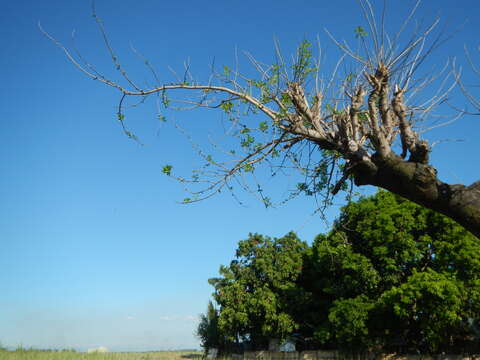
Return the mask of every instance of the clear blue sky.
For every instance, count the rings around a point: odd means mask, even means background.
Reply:
[[[241,206],[227,193],[191,206],[178,205],[184,194],[180,185],[161,174],[161,167],[168,162],[187,169],[199,163],[186,139],[169,123],[161,124],[156,120],[153,102],[128,112],[128,123],[146,145],[140,146],[124,137],[115,119],[118,93],[86,78],[64,58],[58,48],[41,35],[37,28],[38,20],[51,33],[69,45],[71,30],[76,29],[77,46],[90,61],[110,75],[113,71],[90,13],[90,0],[4,1],[0,15],[1,50],[0,65],[0,341],[3,345],[85,349],[103,345],[113,350],[133,350],[199,348],[192,333],[212,291],[206,280],[216,275],[219,265],[230,262],[237,243],[252,231],[278,237],[293,229],[306,242],[327,229],[321,219],[310,216],[315,206],[310,198],[302,198],[279,208],[267,209],[248,195],[239,193],[245,205]],[[302,39],[320,36],[326,52],[334,47],[323,31],[324,26],[340,38],[352,38],[354,27],[361,24],[359,8],[354,0],[320,1],[218,1],[127,1],[97,0],[97,11],[104,21],[113,44],[131,73],[143,81],[148,79],[145,69],[129,50],[130,43],[150,59],[169,82],[168,66],[181,70],[184,59],[191,58],[193,74],[206,78],[212,60],[221,65],[233,63],[235,48],[248,51],[265,61],[272,59],[273,37],[278,38],[287,53]],[[476,166],[479,147],[480,118],[466,116],[451,126],[433,131],[427,136],[433,140],[460,139],[465,141],[443,143],[434,149],[433,162],[444,181],[470,183],[479,178]],[[426,0],[419,10],[418,18],[428,20],[440,14],[449,33],[464,24],[457,34],[434,54],[428,66],[456,55],[458,64],[465,65],[464,43],[473,51],[477,48],[480,17],[477,1]],[[209,134],[219,134],[219,114],[206,111],[172,114],[173,120],[183,124],[201,141]],[[410,1],[390,1],[389,15],[393,22],[414,3]],[[283,182],[270,181],[267,185],[277,193],[289,188],[288,178]],[[466,67],[465,82],[480,83]],[[451,100],[462,107],[466,102],[457,93]],[[329,213],[330,220],[339,213],[334,207]]]

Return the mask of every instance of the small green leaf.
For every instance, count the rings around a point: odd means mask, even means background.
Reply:
[[[297,185],[297,189],[300,191],[305,191],[309,188],[308,187],[306,183],[298,183]]]
[[[173,166],[171,165],[164,165],[162,169],[162,173],[167,174],[165,175],[170,176],[171,174],[171,170],[172,172]]]
[[[246,164],[243,169],[244,169],[245,172],[253,172],[254,168],[255,167],[250,164]]]
[[[362,26],[357,26],[354,30],[355,35],[356,33],[356,38],[362,38],[367,36],[368,34],[364,29]]]
[[[270,198],[268,197],[263,197],[263,202],[266,208],[270,207],[271,205],[272,207],[272,203]]]
[[[269,131],[268,130],[268,126],[267,122],[264,121],[259,124],[259,129],[263,132]]]
[[[170,102],[170,101],[164,93],[162,96],[162,102],[165,108],[167,108],[169,106]]]
[[[246,138],[241,141],[241,146],[245,148],[249,147],[250,145],[254,143],[255,139],[249,134],[247,134]]]
[[[366,122],[368,121],[368,117],[366,112],[361,112],[359,113],[358,114],[358,118],[361,120],[359,121]]]
[[[283,105],[288,106],[292,104],[291,98],[288,93],[285,92],[281,94],[281,99],[280,99]]]
[[[256,151],[260,151],[264,146],[264,144],[262,143],[256,143],[254,147],[255,152]]]
[[[229,101],[227,102],[223,102],[220,106],[226,113],[230,113],[232,111],[233,107],[233,103]]]
[[[223,70],[225,77],[229,77],[231,72],[230,68],[227,66],[223,66]]]

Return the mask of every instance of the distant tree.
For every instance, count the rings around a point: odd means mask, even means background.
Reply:
[[[230,151],[218,151],[216,158],[200,150],[206,166],[194,171],[191,177],[176,175],[172,165],[164,165],[163,172],[191,188],[192,195],[184,199],[185,203],[201,200],[225,190],[232,190],[235,184],[256,194],[269,207],[272,203],[266,188],[256,183],[257,176],[253,176],[253,185],[244,179],[246,174],[258,174],[261,164],[269,166],[273,175],[297,169],[302,179],[293,194],[323,195],[328,204],[332,194],[348,189],[349,179],[357,186],[371,185],[383,188],[443,214],[455,220],[478,237],[480,233],[480,181],[469,186],[445,183],[437,177],[437,171],[430,162],[432,147],[416,126],[421,123],[422,129],[429,128],[428,120],[432,111],[445,101],[457,80],[455,71],[447,71],[444,78],[437,71],[430,74],[419,73],[419,67],[442,41],[441,35],[433,35],[439,19],[421,29],[411,21],[420,1],[414,7],[396,34],[386,34],[384,12],[377,17],[369,0],[361,0],[360,5],[366,25],[356,27],[353,33],[357,47],[331,37],[342,53],[332,75],[320,75],[320,59],[314,59],[311,43],[303,40],[289,63],[277,48],[275,59],[270,65],[246,55],[259,74],[256,78],[238,71],[237,66],[213,69],[210,77],[203,82],[191,75],[189,66],[175,79],[161,83],[152,65],[145,60],[146,67],[153,72],[155,86],[146,87],[130,77],[114,52],[99,18],[92,12],[120,78],[109,78],[80,56],[76,56],[48,34],[43,32],[62,49],[69,60],[87,76],[121,93],[116,117],[128,137],[136,137],[126,126],[125,109],[128,99],[145,99],[150,96],[155,97],[168,109],[175,100],[168,95],[174,92],[181,96],[179,107],[218,109],[231,121],[231,135],[236,144]],[[438,88],[433,90],[430,85],[440,77]],[[350,69],[347,73],[339,74],[338,68]],[[164,114],[158,113],[159,119],[164,120]],[[411,36],[404,34],[406,29],[410,30]]]
[[[212,301],[209,301],[205,314],[200,314],[200,320],[197,328],[195,334],[199,338],[201,346],[204,350],[205,354],[207,354],[209,350],[214,348],[218,349],[219,353],[224,353],[229,351],[231,347],[231,342],[227,340],[227,339],[220,330],[218,322],[219,316],[218,311],[215,307]]]
[[[443,351],[466,351],[479,342],[475,326],[480,318],[480,245],[475,237],[449,219],[390,193],[381,191],[374,196],[363,199],[344,208],[332,231],[315,239],[309,257],[299,281],[308,295],[309,303],[306,307],[301,329],[308,336],[313,336],[321,346],[363,350],[370,349],[387,349],[437,353]]]
[[[256,234],[250,234],[247,240],[240,241],[236,253],[236,259],[231,262],[229,266],[220,266],[220,273],[221,277],[208,280],[215,288],[214,299],[220,306],[220,312],[218,320],[219,327],[224,335],[228,336],[232,340],[249,342],[254,349],[267,349],[269,338],[283,339],[297,329],[298,325],[292,317],[293,310],[302,299],[296,286],[296,281],[302,270],[303,257],[307,247],[305,243],[299,240],[294,233],[290,233],[281,238],[272,238]]]

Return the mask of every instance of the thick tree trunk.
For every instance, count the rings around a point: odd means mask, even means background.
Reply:
[[[359,163],[354,169],[355,185],[372,185],[380,187],[406,198],[425,207],[439,212],[458,222],[480,240],[480,180],[468,186],[456,184],[452,185],[441,182],[437,177],[437,171],[432,166],[416,162],[407,161],[391,152],[387,157],[372,156],[372,163]]]

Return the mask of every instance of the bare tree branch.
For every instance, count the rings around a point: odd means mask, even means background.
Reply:
[[[386,16],[385,2],[379,20],[370,0],[359,0],[368,33],[360,26],[355,29],[358,45],[356,50],[345,41],[339,41],[327,30],[327,34],[342,52],[329,76],[321,76],[320,69],[322,55],[320,45],[315,59],[309,41],[301,42],[289,63],[282,54],[278,41],[274,41],[274,63],[264,62],[245,51],[246,58],[259,76],[252,78],[240,72],[237,50],[233,70],[226,66],[218,73],[213,62],[211,76],[204,82],[194,80],[189,60],[184,63],[181,75],[170,69],[176,81],[162,83],[152,65],[132,47],[133,52],[144,62],[154,78],[154,87],[142,87],[128,75],[115,53],[93,5],[92,13],[112,62],[125,85],[102,74],[78,53],[76,57],[61,43],[39,26],[41,32],[62,50],[68,60],[85,75],[119,91],[121,96],[116,115],[128,137],[135,137],[124,125],[124,103],[127,98],[140,98],[142,103],[149,95],[155,94],[159,113],[161,103],[166,108],[171,101],[186,105],[175,109],[207,108],[220,110],[231,124],[225,133],[238,142],[237,150],[230,154],[235,160],[215,159],[196,149],[206,164],[189,179],[172,174],[172,166],[165,166],[163,171],[183,184],[206,185],[198,190],[189,190],[194,197],[185,202],[201,201],[225,189],[232,190],[234,184],[254,194],[267,206],[273,204],[259,183],[260,177],[254,170],[263,164],[270,167],[272,176],[293,170],[298,172],[298,178],[303,179],[288,199],[303,193],[324,199],[324,207],[338,191],[348,189],[347,181],[351,179],[357,186],[372,185],[384,188],[455,219],[476,235],[480,236],[480,182],[470,186],[445,184],[438,179],[436,170],[429,164],[430,145],[421,135],[417,123],[427,121],[435,108],[444,103],[457,83],[473,105],[480,110],[480,102],[468,92],[453,61],[453,70],[448,72],[449,65],[433,75],[417,77],[418,70],[424,61],[445,40],[441,31],[437,36],[438,18],[423,29],[410,24],[421,1],[416,3],[396,34],[389,36],[385,30]],[[456,115],[441,124],[425,124],[423,130],[447,124],[457,119]],[[418,94],[434,94],[415,104]],[[402,40],[407,29],[413,29],[407,42]],[[340,74],[341,65],[351,70],[345,75]],[[467,51],[467,56],[475,72],[479,72]],[[441,82],[436,91],[430,90],[435,81]],[[245,175],[252,175],[254,186],[249,184]],[[170,93],[176,93],[179,98],[169,99]],[[397,154],[398,144],[403,149]],[[229,156],[222,150],[222,157]]]

